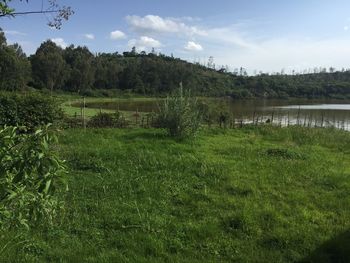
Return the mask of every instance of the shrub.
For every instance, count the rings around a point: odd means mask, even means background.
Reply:
[[[60,186],[66,186],[64,174],[66,169],[63,161],[59,159],[50,146],[57,140],[49,131],[47,125],[44,129],[40,129],[31,134],[19,133],[17,127],[6,127],[0,131],[0,228],[5,228],[23,226],[29,227],[33,223],[43,220],[47,222],[52,222],[58,210],[62,205],[57,196]]]
[[[228,124],[231,119],[230,118],[230,110],[227,103],[213,103],[209,101],[201,101],[199,104],[200,112],[203,121],[210,126],[217,123],[222,127],[227,127]]]
[[[19,119],[17,109],[17,101],[15,96],[9,96],[1,95],[0,98],[0,126],[9,125],[16,125],[19,121]]]
[[[180,88],[175,91],[173,95],[167,97],[164,102],[160,107],[159,114],[157,121],[159,126],[168,130],[169,135],[173,137],[182,138],[190,137],[194,136],[199,128],[201,119],[197,99],[191,96],[189,91],[184,91],[181,85]]]
[[[49,97],[37,94],[32,94],[24,96],[18,95],[0,95],[0,126],[26,126],[28,130],[34,130],[36,127],[49,124],[50,123],[56,123],[62,120],[63,116],[63,113],[59,106],[57,101]]]
[[[126,120],[120,112],[112,113],[113,114],[107,113],[103,113],[101,112],[91,118],[87,125],[89,126],[87,127],[98,128],[123,128],[127,126]]]

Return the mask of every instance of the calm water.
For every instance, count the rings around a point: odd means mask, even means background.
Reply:
[[[242,121],[245,123],[256,121],[261,122],[272,121],[283,126],[297,124],[310,127],[319,126],[325,127],[332,126],[343,129],[350,130],[350,100],[295,100],[275,100],[277,99],[265,100],[261,99],[257,100],[245,100],[217,99],[207,99],[219,106],[224,106],[231,112],[233,117],[238,121]],[[150,112],[158,110],[158,105],[159,101],[155,100],[151,101],[140,101],[126,100],[121,102],[88,103],[86,107],[93,108],[112,109],[130,111]]]
[[[253,120],[261,122],[272,121],[283,126],[298,124],[304,126],[314,127],[317,126],[328,127],[332,126],[343,129],[350,130],[350,101],[346,100],[253,100],[243,101],[231,101],[227,102],[231,112],[236,113],[237,119],[242,119],[246,122],[252,122]]]

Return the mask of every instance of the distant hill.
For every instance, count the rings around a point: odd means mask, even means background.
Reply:
[[[19,45],[8,45],[2,31],[0,31],[0,90],[19,90],[29,86],[38,89],[48,89],[52,91],[63,91],[76,92],[83,95],[96,94],[111,94],[115,91],[136,93],[144,95],[156,96],[168,94],[182,83],[185,88],[191,89],[193,94],[205,96],[230,96],[234,98],[284,98],[293,97],[316,98],[337,98],[341,99],[350,98],[350,71],[339,72],[292,75],[271,75],[263,74],[256,76],[247,76],[243,71],[241,75],[227,72],[225,68],[216,69],[193,63],[162,54],[141,52],[137,53],[135,48],[122,54],[114,53],[102,53],[94,54],[89,51],[87,47],[76,47],[72,46],[62,49],[50,40],[43,42],[34,55],[27,58]]]

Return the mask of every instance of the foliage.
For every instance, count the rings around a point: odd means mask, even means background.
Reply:
[[[92,53],[85,47],[76,47],[76,49],[73,45],[68,47],[64,51],[63,56],[67,65],[69,72],[69,76],[66,81],[65,86],[69,87],[69,90],[79,92],[90,89],[93,86],[95,70],[93,66],[94,62],[94,57]]]
[[[49,125],[44,128],[36,130],[34,134],[27,134],[21,133],[17,127],[6,127],[0,131],[0,161],[1,165],[0,170],[0,228],[6,228],[22,226],[28,227],[32,224],[37,223],[42,220],[51,224],[62,204],[57,196],[58,192],[62,185],[66,185],[64,174],[66,168],[63,161],[59,159],[52,149],[52,145],[56,142],[56,138],[49,131]]]
[[[55,14],[55,16],[48,20],[48,25],[53,28],[60,29],[62,25],[62,22],[68,20],[70,16],[74,14],[74,11],[68,6],[60,6],[57,0],[48,0],[47,3],[48,6],[43,10],[44,2],[43,0],[42,5],[42,10],[21,11],[16,11],[11,5],[12,0],[0,0],[0,18],[5,17],[14,17],[18,15],[41,14]],[[19,0],[22,2],[29,2],[29,0]]]
[[[27,84],[30,79],[30,64],[26,57],[21,48],[18,44],[11,45],[7,45],[6,40],[4,34],[0,27],[0,90],[12,91],[24,88]]]
[[[210,126],[215,123],[219,123],[220,127],[227,127],[228,124],[230,120],[230,110],[227,103],[224,102],[220,103],[213,102],[209,100],[205,101],[200,101],[199,105],[200,113],[204,122]]]
[[[19,95],[11,94],[13,95],[0,94],[0,126],[8,125],[9,126],[25,126],[29,130],[33,130],[35,127],[52,123],[58,123],[63,117],[63,113],[59,105],[58,101],[52,98],[37,94],[23,95]]]
[[[183,91],[182,85],[180,85],[180,88],[173,93],[173,95],[169,96],[165,99],[163,103],[160,107],[158,119],[159,127],[166,128],[170,136],[181,138],[191,137],[195,135],[198,130],[200,125],[201,117],[197,101],[197,99],[191,96],[189,91]]]
[[[51,93],[54,89],[58,89],[63,86],[66,74],[64,74],[66,70],[66,64],[62,56],[63,50],[50,40],[49,40],[41,44],[41,45],[36,52],[31,58],[32,69],[33,75],[33,79],[37,87],[42,88],[47,88],[51,90]]]
[[[88,123],[89,128],[90,127],[97,128],[122,128],[126,127],[127,124],[125,119],[121,113],[120,112],[112,113],[113,114],[100,112],[96,115],[92,117]]]

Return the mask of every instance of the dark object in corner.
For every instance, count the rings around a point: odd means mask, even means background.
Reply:
[[[350,230],[349,230],[326,242],[312,253],[311,255],[300,261],[300,263],[350,263]]]

